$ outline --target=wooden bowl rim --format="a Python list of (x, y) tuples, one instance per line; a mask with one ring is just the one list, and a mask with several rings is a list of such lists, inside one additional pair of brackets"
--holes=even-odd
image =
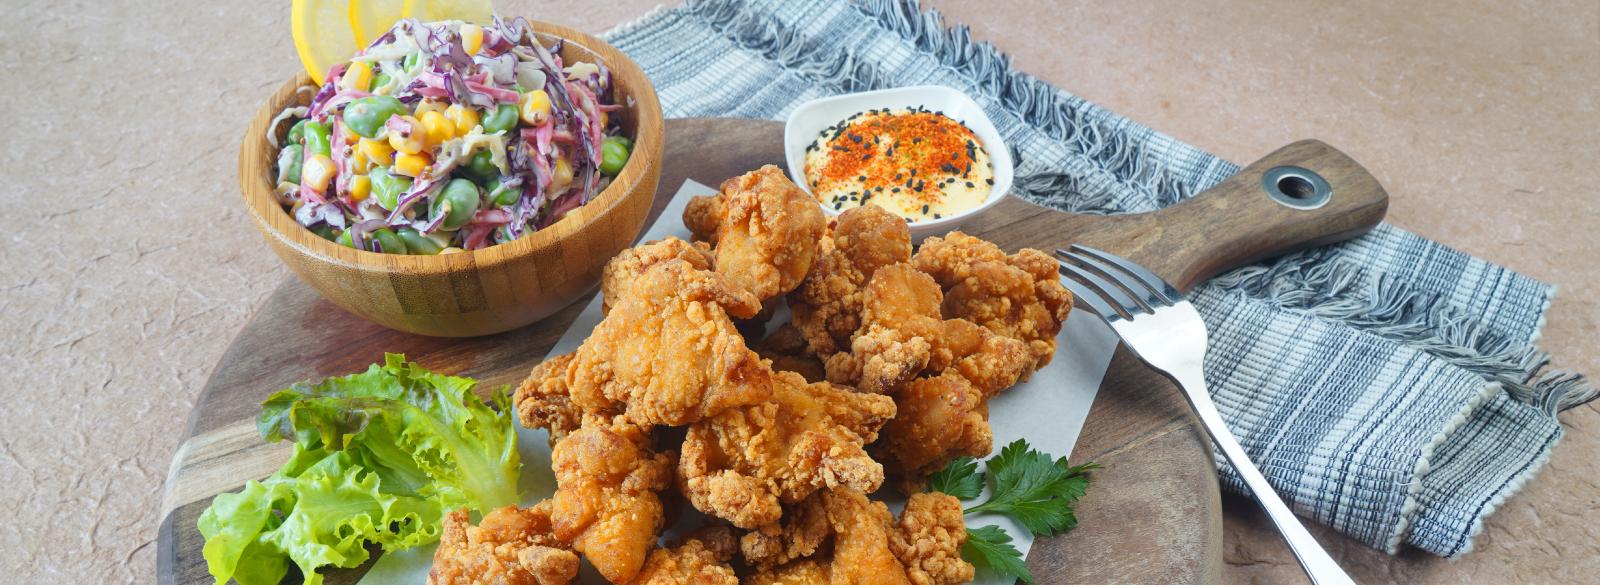
[[(559, 37), (602, 59), (615, 76), (627, 78), (633, 103), (626, 110), (635, 118), (634, 154), (616, 178), (590, 202), (569, 212), (555, 223), (511, 242), (453, 254), (429, 255), (407, 255), (380, 253), (346, 247), (324, 239), (298, 223), (277, 201), (271, 181), (265, 176), (246, 176), (246, 161), (270, 155), (265, 137), (271, 119), (297, 96), (301, 86), (315, 86), (304, 71), (284, 83), (261, 107), (246, 130), (241, 146), (239, 167), (241, 192), (260, 230), (302, 255), (360, 270), (386, 273), (401, 271), (412, 274), (435, 275), (451, 273), (468, 266), (492, 267), (556, 247), (566, 238), (606, 219), (660, 163), (659, 154), (664, 148), (664, 123), (656, 90), (639, 65), (619, 49), (598, 37), (553, 23), (528, 20), (535, 35)], [(600, 49), (608, 49), (617, 56), (614, 60), (600, 54)]]

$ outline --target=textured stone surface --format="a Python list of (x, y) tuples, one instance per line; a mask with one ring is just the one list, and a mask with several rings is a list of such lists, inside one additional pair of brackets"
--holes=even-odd
[[(267, 94), (298, 67), (287, 28), (287, 2), (174, 2), (161, 4), (27, 0), (10, 2), (0, 30), (0, 206), (9, 225), (0, 243), (0, 377), (6, 403), (0, 410), (0, 507), (12, 514), (0, 527), (0, 567), (20, 567), (28, 583), (148, 582), (152, 577), (160, 486), (197, 392), (230, 339), (285, 271), (256, 235), (236, 194), (235, 162), (242, 125)], [(1600, 373), (1600, 266), (1600, 206), (1594, 198), (1600, 152), (1600, 5), (1584, 0), (1546, 3), (1385, 1), (1257, 3), (1239, 0), (933, 4), (1016, 57), (1016, 66), (1133, 118), (1242, 163), (1300, 137), (1321, 137), (1362, 161), (1390, 188), (1394, 223), (1562, 286), (1543, 341), (1562, 367)], [(1600, 411), (1590, 405), (1562, 415), (1573, 428), (1546, 470), (1489, 522), (1475, 552), (1454, 563), (1411, 552), (1394, 559), (1329, 534), (1319, 533), (1362, 583), (1591, 582), (1600, 567), (1600, 467), (1591, 454), (1600, 448)], [(1292, 559), (1248, 501), (1227, 499), (1227, 583), (1292, 583), (1300, 579)], [(501, 0), (501, 9), (600, 31), (645, 12), (652, 1), (536, 2)]]

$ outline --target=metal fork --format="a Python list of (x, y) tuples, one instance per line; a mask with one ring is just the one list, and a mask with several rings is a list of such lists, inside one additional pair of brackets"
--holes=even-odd
[(1252, 462), (1226, 426), (1215, 407), (1206, 386), (1202, 367), (1207, 345), (1207, 332), (1197, 311), (1176, 288), (1140, 265), (1110, 253), (1076, 244), (1069, 250), (1058, 250), (1064, 283), (1089, 310), (1099, 315), (1116, 331), (1129, 349), (1145, 363), (1176, 383), (1219, 449), (1236, 470), (1293, 551), (1312, 582), (1320, 585), (1355, 584), (1309, 533)]

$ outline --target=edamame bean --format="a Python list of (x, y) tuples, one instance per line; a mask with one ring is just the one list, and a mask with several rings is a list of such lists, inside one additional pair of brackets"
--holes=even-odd
[(480, 122), (486, 134), (491, 134), (498, 132), (508, 132), (515, 127), (520, 115), (516, 105), (503, 103), (498, 105), (496, 109), (483, 117)]
[(445, 217), (441, 225), (443, 229), (452, 230), (457, 229), (469, 222), (479, 208), (481, 194), (477, 186), (470, 180), (457, 178), (450, 181), (439, 195), (434, 197), (430, 212), (435, 215), (444, 213)]
[(304, 129), (306, 151), (312, 154), (319, 154), (325, 156), (331, 156), (331, 152), (329, 140), (330, 130), (329, 125), (309, 120)]
[(281, 150), (277, 162), (279, 170), (279, 182), (288, 182), (298, 184), (301, 180), (302, 164), (304, 156), (303, 146), (299, 144), (289, 144)]
[(305, 126), (310, 121), (307, 119), (299, 119), (290, 129), (287, 134), (286, 139), (286, 144), (299, 144), (303, 142)]
[(508, 206), (514, 204), (524, 192), (520, 186), (512, 187), (505, 187), (497, 178), (488, 190), (495, 205), (500, 206)]
[(336, 229), (325, 223), (321, 223), (309, 229), (318, 236), (331, 241), (335, 240), (336, 236)]
[(404, 241), (409, 254), (416, 255), (435, 255), (443, 248), (432, 240), (413, 228), (401, 228), (396, 231), (398, 237)]
[(399, 196), (411, 188), (413, 180), (407, 177), (392, 175), (384, 168), (375, 168), (370, 171), (368, 176), (372, 183), (372, 194), (383, 208), (389, 210), (395, 209)]
[(375, 138), (391, 116), (404, 115), (408, 110), (400, 100), (391, 96), (376, 95), (352, 100), (343, 111), (344, 124), (357, 134), (366, 138)]
[(369, 240), (371, 242), (376, 242), (377, 246), (373, 251), (394, 254), (407, 254), (407, 247), (405, 241), (388, 228), (380, 228), (371, 233)]
[(466, 165), (461, 170), (471, 178), (481, 181), (486, 181), (499, 177), (499, 169), (493, 162), (491, 153), (487, 150), (480, 150), (469, 158)]
[(602, 160), (599, 168), (602, 173), (608, 176), (615, 176), (622, 170), (630, 156), (630, 147), (624, 143), (625, 139), (621, 139), (617, 137), (609, 137), (603, 141), (601, 150)]

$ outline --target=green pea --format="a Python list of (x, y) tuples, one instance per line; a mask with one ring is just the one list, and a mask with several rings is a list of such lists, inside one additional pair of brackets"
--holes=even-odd
[(516, 105), (506, 103), (502, 103), (494, 110), (483, 117), (480, 122), (485, 133), (490, 134), (498, 132), (510, 132), (516, 125), (521, 115)]
[(492, 187), (487, 189), (495, 205), (500, 206), (508, 206), (513, 204), (523, 195), (523, 191), (520, 187), (505, 187), (497, 178), (493, 183)]
[(481, 150), (470, 157), (465, 165), (461, 169), (468, 177), (484, 182), (499, 177), (499, 169), (493, 162), (491, 153), (487, 150)]
[(603, 141), (601, 150), (602, 160), (599, 168), (602, 173), (609, 176), (615, 176), (622, 170), (630, 156), (630, 147), (617, 137), (610, 137)]
[(301, 181), (302, 164), (304, 155), (304, 148), (299, 144), (289, 144), (282, 149), (278, 158), (279, 177), (281, 182), (285, 181), (297, 184)]
[(434, 241), (413, 228), (401, 228), (396, 231), (399, 238), (403, 240), (410, 255), (435, 255), (443, 248)]
[(374, 77), (370, 91), (375, 91), (380, 88), (382, 88), (389, 84), (392, 78), (389, 74), (379, 71)]
[(376, 95), (353, 100), (345, 107), (342, 114), (345, 125), (358, 135), (367, 138), (375, 138), (391, 116), (407, 114), (408, 109), (401, 101), (392, 96)]
[(380, 228), (371, 233), (369, 241), (375, 241), (380, 249), (374, 250), (392, 254), (405, 254), (408, 252), (406, 244), (400, 237), (388, 228)]
[(613, 140), (622, 144), (630, 150), (630, 153), (634, 144), (632, 140), (626, 137), (621, 136), (609, 137), (608, 140)]
[(289, 128), (286, 138), (286, 144), (300, 144), (303, 140), (305, 128), (309, 121), (308, 119), (301, 119)]
[(304, 131), (305, 143), (305, 149), (312, 154), (319, 154), (325, 156), (331, 156), (330, 141), (329, 143), (330, 130), (329, 125), (318, 122), (311, 121), (306, 124)]
[(354, 248), (353, 237), (349, 229), (342, 230), (335, 240), (337, 244), (347, 247)]
[(452, 230), (457, 229), (469, 222), (479, 208), (481, 194), (478, 187), (470, 180), (457, 178), (450, 181), (439, 195), (434, 197), (431, 207), (431, 213), (436, 215), (444, 212), (445, 218), (441, 224), (443, 229)]

